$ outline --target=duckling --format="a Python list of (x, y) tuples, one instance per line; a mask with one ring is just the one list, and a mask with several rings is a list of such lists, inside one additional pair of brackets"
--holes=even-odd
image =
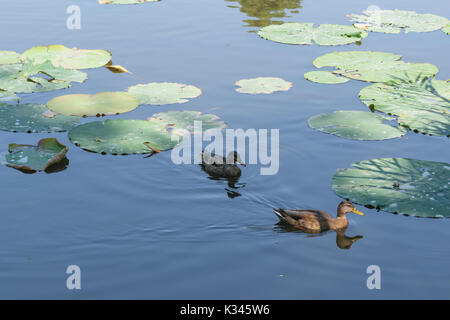
[(342, 201), (337, 208), (337, 217), (333, 218), (326, 212), (315, 210), (301, 210), (293, 209), (295, 210), (283, 209), (273, 209), (274, 213), (278, 216), (281, 221), (286, 223), (305, 232), (317, 233), (330, 230), (338, 230), (345, 229), (348, 225), (348, 221), (345, 214), (352, 212), (359, 215), (364, 215), (363, 213), (357, 210), (351, 202), (347, 201)]
[(201, 165), (203, 170), (213, 177), (231, 178), (235, 179), (241, 177), (241, 169), (237, 166), (237, 162), (238, 163), (245, 167), (245, 163), (241, 159), (237, 151), (230, 152), (226, 158), (218, 155), (212, 154), (208, 151), (204, 150), (201, 156), (202, 158), (202, 163)]

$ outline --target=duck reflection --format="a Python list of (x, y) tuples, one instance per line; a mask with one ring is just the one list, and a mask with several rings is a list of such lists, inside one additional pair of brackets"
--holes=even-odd
[[(298, 9), (302, 8), (301, 4), (302, 0), (225, 0), (229, 2), (238, 2), (240, 6), (240, 11), (246, 14), (250, 18), (243, 20), (249, 27), (256, 27), (261, 28), (273, 24), (280, 24), (285, 21), (272, 19), (280, 19), (290, 17), (288, 13), (298, 13)], [(229, 7), (237, 8), (237, 6), (229, 5)], [(248, 31), (252, 33), (256, 31)]]
[(204, 150), (201, 156), (202, 158), (201, 169), (209, 175), (209, 179), (219, 181), (227, 181), (229, 188), (225, 188), (226, 191), (229, 198), (235, 198), (241, 196), (236, 190), (245, 186), (243, 183), (239, 183), (239, 179), (242, 173), (240, 169), (237, 164), (239, 164), (245, 167), (245, 163), (241, 160), (240, 156), (237, 151), (230, 152), (226, 158)]
[[(341, 249), (346, 250), (350, 249), (354, 243), (363, 238), (363, 235), (352, 236), (348, 236), (345, 234), (346, 228), (344, 229), (336, 230), (336, 243), (337, 247)], [(276, 223), (276, 232), (288, 232), (307, 233), (296, 228), (288, 224), (282, 222)], [(322, 236), (325, 234), (308, 234), (308, 237), (315, 237)]]

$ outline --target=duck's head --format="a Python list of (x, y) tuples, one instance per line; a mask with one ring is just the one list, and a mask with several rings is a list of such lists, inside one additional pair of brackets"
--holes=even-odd
[(342, 217), (346, 215), (347, 213), (351, 213), (351, 212), (359, 215), (363, 215), (365, 214), (356, 209), (354, 205), (351, 202), (347, 201), (343, 201), (338, 205), (337, 214), (338, 212), (338, 217)]
[(238, 163), (245, 167), (246, 165), (242, 159), (241, 159), (239, 154), (237, 151), (233, 151), (229, 153), (226, 160), (227, 162), (227, 164), (236, 164)]

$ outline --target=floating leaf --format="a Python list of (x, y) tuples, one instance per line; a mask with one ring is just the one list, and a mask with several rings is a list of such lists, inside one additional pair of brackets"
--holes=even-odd
[(319, 45), (340, 45), (354, 43), (360, 41), (367, 36), (367, 32), (352, 26), (329, 24), (322, 24), (315, 28), (313, 27), (314, 23), (292, 23), (292, 22), (279, 25), (272, 25), (262, 28), (258, 33), (259, 36), (265, 39), (281, 43), (290, 44), (300, 44), (309, 45), (314, 42)]
[(379, 208), (385, 211), (423, 217), (450, 217), (450, 164), (446, 163), (402, 158), (382, 158), (363, 161), (353, 164), (353, 168), (338, 170), (332, 180), (332, 187), (336, 194), (358, 204)]
[(104, 66), (106, 68), (110, 71), (114, 73), (119, 73), (117, 74), (124, 73), (129, 73), (129, 71), (125, 68), (119, 65), (116, 65), (108, 64)]
[(47, 102), (47, 107), (54, 112), (65, 115), (80, 116), (99, 116), (119, 114), (131, 111), (138, 107), (139, 103), (136, 98), (124, 92), (105, 92), (92, 95), (88, 94), (76, 94), (60, 96), (53, 99)]
[(306, 79), (313, 82), (324, 84), (337, 84), (344, 83), (350, 81), (350, 79), (343, 77), (338, 76), (329, 71), (311, 71), (313, 72), (308, 72), (304, 74), (305, 79)]
[(409, 127), (413, 130), (432, 135), (446, 136), (450, 136), (450, 82), (433, 79), (429, 80), (426, 78), (417, 78), (413, 80), (398, 80), (383, 84), (375, 84), (362, 89), (359, 94), (361, 101), (368, 106), (376, 110), (389, 114), (399, 116), (398, 120), (401, 125)]
[(138, 4), (148, 2), (156, 2), (161, 0), (98, 0), (98, 3), (101, 4)]
[(406, 32), (428, 32), (438, 30), (440, 29), (448, 23), (447, 19), (443, 17), (431, 14), (420, 14), (413, 11), (395, 10), (365, 10), (362, 15), (352, 14), (348, 15), (352, 21), (356, 21), (355, 27), (363, 25), (363, 29), (374, 32), (391, 33), (400, 33), (402, 29)]
[(420, 75), (426, 77), (434, 76), (439, 71), (437, 67), (431, 64), (425, 63), (406, 63), (400, 60), (402, 56), (390, 53), (366, 51), (345, 51), (343, 52), (334, 52), (323, 55), (315, 59), (313, 63), (317, 68), (328, 67), (336, 67), (337, 69), (333, 73), (344, 76), (351, 79), (372, 82), (386, 82), (390, 80), (396, 80), (403, 77), (407, 74), (412, 77), (416, 77)]
[(314, 129), (348, 139), (361, 140), (382, 140), (396, 138), (403, 136), (407, 131), (405, 128), (392, 126), (382, 122), (395, 119), (370, 112), (358, 111), (336, 111), (331, 114), (321, 114), (311, 117), (308, 121), (309, 126)]
[(87, 79), (87, 74), (77, 70), (70, 70), (60, 67), (56, 67), (49, 61), (39, 64), (35, 64), (27, 60), (24, 64), (13, 64), (0, 66), (0, 89), (6, 91), (13, 93), (24, 93), (41, 92), (60, 89), (68, 88), (71, 81), (82, 83)]
[(190, 101), (187, 99), (196, 98), (203, 92), (195, 86), (177, 83), (173, 83), (163, 82), (159, 83), (153, 82), (155, 83), (141, 84), (128, 88), (128, 93), (137, 98), (140, 104), (163, 105), (167, 104), (184, 103)]
[(22, 58), (33, 62), (33, 64), (40, 64), (49, 61), (56, 67), (61, 67), (67, 69), (86, 69), (102, 67), (110, 61), (112, 56), (110, 52), (105, 50), (90, 50), (73, 48), (73, 50), (62, 45), (51, 45), (49, 46), (40, 46), (34, 47), (26, 51), (22, 54)]
[(54, 138), (47, 138), (39, 141), (37, 146), (18, 144), (10, 144), (8, 152), (1, 154), (1, 161), (4, 165), (29, 173), (33, 173), (37, 171), (47, 171), (53, 166), (64, 160), (68, 150), (67, 146), (60, 143)]
[(21, 63), (22, 61), (21, 56), (19, 53), (12, 51), (0, 51), (0, 64), (12, 64)]
[(19, 102), (20, 99), (19, 98), (16, 94), (10, 92), (4, 91), (0, 91), (0, 102)]
[(176, 132), (181, 129), (181, 135), (185, 129), (186, 130), (192, 133), (194, 130), (194, 125), (195, 121), (201, 122), (201, 130), (205, 131), (209, 129), (216, 129), (220, 130), (226, 127), (226, 124), (222, 121), (218, 121), (219, 117), (213, 114), (203, 114), (197, 111), (170, 111), (154, 114), (151, 118), (147, 119), (152, 122), (158, 122)]
[(44, 105), (34, 104), (29, 104), (7, 105), (0, 105), (0, 130), (16, 132), (26, 132), (30, 133), (47, 132), (62, 132), (68, 130), (79, 123), (80, 118), (76, 117), (53, 114), (49, 117), (48, 111)]
[(152, 149), (160, 151), (168, 150), (174, 147), (180, 142), (182, 138), (168, 131), (164, 123), (156, 121), (117, 119), (119, 120), (111, 120), (90, 122), (73, 128), (69, 133), (69, 139), (76, 145), (86, 150), (104, 154), (142, 154), (152, 152)]
[(450, 34), (450, 23), (448, 23), (448, 24), (444, 26), (441, 30), (448, 35)]
[(270, 94), (277, 91), (288, 91), (292, 87), (292, 83), (280, 78), (272, 77), (260, 77), (252, 79), (243, 79), (236, 82), (235, 85), (241, 87), (236, 89), (237, 92), (251, 94)]

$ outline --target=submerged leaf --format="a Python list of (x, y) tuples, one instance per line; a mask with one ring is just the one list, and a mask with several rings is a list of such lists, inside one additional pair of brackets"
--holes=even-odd
[(189, 101), (188, 99), (196, 98), (201, 95), (202, 91), (198, 88), (194, 86), (178, 83), (173, 83), (163, 82), (159, 83), (153, 82), (155, 83), (144, 84), (140, 84), (128, 88), (128, 93), (138, 99), (140, 104), (163, 105), (167, 104), (184, 103)]
[(298, 44), (309, 45), (314, 42), (319, 45), (327, 46), (348, 44), (360, 41), (367, 36), (367, 32), (352, 26), (329, 24), (322, 24), (315, 28), (313, 23), (295, 23), (292, 22), (279, 25), (272, 25), (262, 28), (258, 33), (259, 36), (265, 39), (287, 44)]
[(292, 83), (285, 80), (281, 78), (271, 77), (260, 77), (252, 79), (243, 79), (236, 82), (235, 85), (240, 87), (235, 89), (237, 92), (251, 94), (270, 94), (277, 91), (288, 91), (292, 87)]
[(353, 168), (338, 170), (332, 180), (332, 187), (337, 195), (359, 204), (379, 208), (384, 211), (422, 217), (450, 217), (450, 164), (446, 163), (402, 158), (378, 158), (353, 164)]
[(383, 84), (375, 84), (362, 89), (359, 94), (359, 97), (364, 104), (384, 113), (396, 115), (400, 124), (408, 127), (413, 130), (432, 135), (446, 136), (450, 136), (450, 83), (445, 81), (423, 78), (413, 78), (413, 80), (394, 81)]
[(10, 105), (0, 104), (0, 130), (16, 132), (26, 132), (30, 133), (47, 132), (62, 132), (68, 130), (79, 123), (80, 118), (76, 117), (53, 114), (50, 118), (48, 115), (47, 110), (44, 105), (34, 104), (24, 104)]
[(60, 96), (53, 99), (47, 102), (47, 107), (54, 112), (65, 115), (80, 116), (99, 116), (119, 114), (131, 111), (138, 107), (139, 103), (136, 98), (124, 92), (105, 92), (92, 95), (88, 94), (76, 94)]
[(405, 128), (392, 126), (382, 122), (395, 119), (370, 112), (358, 111), (336, 111), (331, 114), (321, 114), (311, 117), (308, 121), (309, 126), (314, 129), (348, 139), (359, 140), (382, 140), (402, 137), (407, 131)]
[(53, 166), (64, 160), (69, 147), (67, 147), (54, 138), (47, 138), (39, 141), (37, 146), (18, 144), (10, 144), (8, 152), (1, 154), (1, 161), (4, 165), (29, 173), (33, 173), (37, 171), (47, 171)]
[(368, 10), (363, 12), (363, 15), (352, 14), (348, 15), (352, 21), (359, 22), (354, 25), (359, 28), (363, 23), (364, 27), (364, 30), (375, 32), (390, 33), (400, 33), (402, 29), (406, 32), (428, 32), (438, 30), (440, 29), (448, 23), (447, 19), (443, 17), (431, 14), (420, 14), (413, 11), (395, 10)]
[(402, 56), (390, 53), (366, 51), (345, 51), (330, 53), (320, 56), (312, 62), (317, 68), (328, 67), (336, 67), (337, 69), (333, 73), (344, 76), (351, 79), (372, 82), (384, 82), (401, 79), (406, 73), (410, 77), (415, 77), (419, 76), (428, 77), (433, 76), (439, 71), (437, 67), (431, 64), (425, 63), (406, 63), (400, 60)]
[(69, 133), (69, 139), (76, 145), (86, 150), (99, 153), (108, 154), (143, 154), (152, 152), (152, 149), (160, 151), (168, 150), (174, 147), (181, 141), (181, 137), (168, 131), (164, 123), (155, 121), (117, 119), (119, 120), (111, 120), (90, 122), (73, 128)]
[(305, 79), (306, 79), (313, 82), (324, 84), (337, 84), (344, 83), (350, 81), (350, 79), (345, 77), (341, 77), (336, 75), (329, 71), (311, 71), (313, 72), (308, 72), (304, 74)]

